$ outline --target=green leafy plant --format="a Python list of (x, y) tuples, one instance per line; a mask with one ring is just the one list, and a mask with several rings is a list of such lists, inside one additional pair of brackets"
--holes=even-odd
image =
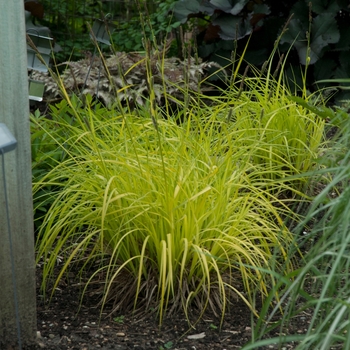
[[(40, 115), (39, 110), (36, 110), (31, 116), (31, 144), (32, 166), (32, 172), (33, 178), (37, 180), (43, 177), (59, 163), (64, 160), (65, 155), (65, 151), (57, 148), (57, 145), (52, 138), (54, 134), (54, 130), (50, 130), (51, 136), (48, 135), (46, 127), (51, 127), (51, 123), (48, 124), (45, 117)], [(42, 222), (42, 218), (46, 213), (53, 201), (52, 193), (56, 190), (56, 186), (49, 186), (44, 189), (35, 193), (33, 198), (34, 204), (34, 223), (36, 231), (41, 226)], [(64, 116), (67, 111), (66, 108), (59, 109)], [(64, 131), (60, 128), (59, 131), (61, 133), (60, 138), (64, 137)]]
[[(326, 175), (330, 181), (324, 183), (323, 189), (314, 199), (304, 218), (295, 229), (297, 246), (307, 252), (299, 269), (288, 275), (275, 275), (280, 284), (275, 286), (283, 296), (277, 301), (273, 303), (275, 292), (271, 291), (261, 308), (259, 321), (252, 326), (254, 330), (252, 340), (242, 349), (247, 350), (272, 344), (278, 344), (282, 346), (293, 343), (296, 349), (316, 349), (345, 348), (350, 344), (348, 314), (349, 310), (348, 288), (347, 277), (349, 269), (348, 254), (349, 248), (347, 211), (348, 202), (349, 143), (350, 139), (349, 126), (349, 115), (341, 108), (334, 106), (330, 108), (312, 98), (307, 100), (294, 96), (288, 98), (323, 118), (329, 125), (338, 129), (338, 133), (332, 136), (328, 149), (323, 153), (318, 162), (327, 166), (317, 171), (314, 179), (315, 183)], [(303, 333), (295, 334), (286, 334), (280, 337), (269, 337), (271, 331), (278, 329), (280, 334), (286, 331), (293, 319), (305, 316), (305, 312), (311, 316), (307, 326)], [(282, 311), (279, 321), (271, 321)], [(335, 82), (347, 83), (346, 79)], [(277, 306), (271, 308), (272, 303)]]
[[(143, 51), (144, 47), (143, 43), (145, 39), (150, 40), (155, 39), (160, 44), (164, 42), (170, 34), (172, 32), (180, 25), (180, 22), (176, 21), (174, 17), (169, 16), (169, 12), (172, 11), (175, 1), (176, 0), (168, 0), (166, 1), (158, 2), (155, 6), (151, 7), (145, 14), (140, 3), (139, 7), (140, 11), (134, 17), (127, 21), (123, 19), (113, 22), (117, 29), (112, 35), (115, 50), (118, 51), (132, 52), (137, 51)], [(145, 26), (140, 31), (140, 16), (143, 16), (147, 18)], [(170, 50), (169, 56), (176, 56), (176, 51)], [(153, 12), (149, 12), (150, 9)]]
[[(102, 19), (108, 14), (110, 18), (110, 24), (114, 26), (115, 30), (111, 33), (111, 39), (113, 43), (113, 51), (119, 51), (130, 52), (143, 50), (143, 38), (151, 39), (155, 35), (160, 44), (165, 39), (167, 35), (179, 25), (173, 18), (168, 15), (172, 8), (175, 0), (157, 1), (148, 1), (147, 4), (141, 1), (125, 1), (121, 3), (114, 1), (70, 0), (63, 2), (56, 0), (43, 0), (40, 5), (43, 10), (43, 14), (39, 20), (41, 24), (49, 27), (56, 42), (59, 48), (55, 53), (55, 60), (60, 63), (68, 60), (76, 60), (84, 58), (86, 51), (94, 51), (94, 46), (90, 38), (90, 34), (89, 27), (95, 19)], [(148, 24), (146, 28), (140, 30), (140, 16), (146, 17)]]
[(214, 90), (204, 83), (207, 69), (215, 64), (201, 61), (192, 57), (185, 60), (180, 60), (176, 58), (163, 58), (163, 52), (153, 51), (148, 54), (141, 52), (128, 54), (124, 52), (118, 52), (114, 55), (97, 57), (91, 63), (91, 58), (67, 62), (66, 67), (58, 78), (46, 73), (36, 72), (32, 74), (32, 78), (46, 83), (45, 99), (51, 100), (64, 98), (64, 93), (80, 95), (91, 95), (109, 107), (124, 105), (132, 106), (144, 104), (151, 94), (149, 85), (147, 81), (147, 54), (149, 57), (149, 61), (153, 76), (152, 88), (158, 105), (165, 105), (164, 95), (168, 95), (168, 100), (175, 104), (179, 101), (184, 101), (184, 91), (189, 95), (195, 96), (200, 91)]
[(159, 350), (171, 349), (173, 346), (173, 342), (171, 341), (169, 341), (163, 344), (165, 345), (161, 346), (160, 346)]
[(121, 316), (114, 317), (113, 320), (114, 322), (122, 324), (123, 323), (124, 323), (125, 316), (121, 315)]
[[(282, 54), (276, 69), (272, 72), (273, 58), (269, 60), (265, 66), (265, 72), (257, 70), (251, 66), (247, 66), (244, 75), (238, 74), (244, 56), (240, 57), (234, 64), (235, 69), (231, 77), (229, 87), (221, 90), (221, 96), (217, 100), (226, 102), (214, 104), (215, 108), (219, 105), (225, 108), (220, 112), (226, 114), (229, 121), (233, 122), (241, 134), (237, 142), (245, 145), (258, 139), (263, 146), (261, 150), (256, 150), (252, 156), (253, 163), (270, 168), (274, 167), (275, 171), (268, 174), (274, 180), (292, 182), (292, 193), (297, 189), (305, 193), (308, 180), (308, 175), (304, 178), (300, 175), (314, 170), (320, 153), (325, 145), (324, 138), (325, 119), (319, 117), (315, 110), (305, 108), (308, 104), (300, 105), (294, 102), (299, 101), (297, 97), (291, 97), (291, 91), (283, 84), (284, 78), (284, 67), (287, 61)], [(245, 73), (250, 69), (250, 77)]]
[[(207, 0), (190, 2), (179, 1), (175, 4), (174, 13), (176, 19), (186, 24), (184, 30), (195, 32), (199, 56), (222, 64), (223, 57), (230, 58), (232, 50), (236, 48), (238, 55), (245, 51), (245, 59), (251, 64), (261, 67), (268, 58), (288, 18), (288, 30), (284, 32), (279, 44), (279, 51), (284, 54), (293, 48), (288, 57), (288, 65), (285, 71), (290, 83), (299, 88), (302, 77), (300, 70), (300, 64), (310, 66), (307, 78), (307, 88), (314, 91), (313, 81), (334, 78), (347, 78), (350, 74), (348, 59), (350, 46), (347, 24), (349, 17), (348, 1), (299, 0), (289, 1), (247, 1)], [(248, 39), (250, 44), (248, 50), (245, 50)], [(343, 92), (342, 97), (348, 98), (347, 92)]]
[(84, 56), (84, 50), (93, 50), (93, 45), (89, 36), (89, 31), (86, 22), (90, 22), (95, 18), (100, 18), (103, 12), (108, 13), (108, 5), (104, 2), (89, 0), (69, 0), (62, 2), (58, 0), (42, 0), (41, 4), (44, 10), (43, 18), (39, 20), (40, 24), (47, 26), (50, 30), (54, 38), (57, 45), (55, 55), (56, 62), (61, 62), (69, 59), (77, 59)]
[[(143, 72), (149, 95), (133, 109), (123, 107), (119, 101), (118, 108), (105, 109), (87, 94), (84, 103), (69, 95), (62, 81), (58, 80), (64, 100), (56, 107), (51, 107), (50, 117), (43, 124), (34, 118), (35, 127), (39, 129), (44, 125), (45, 137), (51, 138), (54, 149), (64, 154), (63, 159), (42, 176), (34, 179), (33, 195), (54, 187), (51, 204), (42, 220), (37, 239), (38, 259), (43, 259), (43, 290), (47, 289), (56, 266), (56, 255), (64, 258), (53, 286), (57, 285), (69, 269), (76, 266), (89, 277), (83, 295), (95, 281), (101, 281), (101, 308), (110, 300), (115, 301), (115, 313), (139, 308), (156, 309), (161, 323), (167, 312), (182, 309), (190, 322), (188, 307), (197, 306), (201, 317), (208, 307), (224, 316), (232, 292), (237, 295), (256, 313), (253, 295), (257, 289), (263, 298), (276, 283), (275, 275), (265, 272), (271, 270), (287, 274), (292, 270), (292, 257), (286, 253), (294, 239), (282, 219), (297, 218), (290, 205), (291, 201), (307, 198), (304, 171), (314, 171), (323, 132), (323, 120), (286, 98), (287, 91), (282, 85), (283, 74), (271, 74), (273, 59), (265, 72), (256, 72), (255, 79), (238, 75), (243, 59), (239, 59), (228, 90), (218, 97), (203, 96), (199, 91), (189, 94), (189, 79), (181, 86), (173, 84), (184, 96), (184, 101), (178, 100), (178, 115), (163, 114), (168, 109), (160, 107), (156, 87), (156, 73), (163, 79), (167, 68), (165, 56), (153, 66), (151, 51), (147, 42)], [(165, 108), (173, 97), (163, 81), (163, 99)], [(107, 75), (111, 73), (103, 60)]]
[(248, 36), (261, 24), (260, 20), (270, 12), (268, 5), (245, 0), (233, 1), (222, 0), (214, 1), (202, 1), (196, 0), (191, 2), (181, 1), (177, 1), (173, 10), (175, 18), (183, 24), (188, 21), (188, 30), (198, 33), (196, 40), (198, 44), (198, 52), (201, 57), (210, 59), (221, 63), (222, 57), (229, 58), (233, 49), (238, 41)]

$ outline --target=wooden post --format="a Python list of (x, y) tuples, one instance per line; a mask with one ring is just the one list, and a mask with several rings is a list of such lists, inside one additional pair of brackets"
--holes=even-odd
[[(0, 349), (18, 349), (21, 343), (23, 350), (34, 343), (36, 334), (36, 314), (35, 275), (33, 213), (31, 178), (31, 157), (28, 88), (27, 63), (25, 29), (24, 4), (23, 0), (1, 1), (0, 20), (0, 122), (5, 123), (8, 128), (17, 140), (17, 149), (4, 154), (6, 184), (7, 188), (9, 211), (9, 221), (7, 220), (3, 179), (3, 167), (0, 161)], [(10, 222), (17, 293), (14, 292), (9, 233), (7, 226)], [(20, 318), (16, 319), (15, 294), (17, 294), (18, 314)], [(20, 326), (21, 339), (19, 341), (17, 322)]]

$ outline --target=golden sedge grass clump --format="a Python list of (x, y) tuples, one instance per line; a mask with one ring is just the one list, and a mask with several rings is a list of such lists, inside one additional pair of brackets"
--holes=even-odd
[[(44, 218), (38, 234), (38, 259), (44, 259), (44, 288), (56, 267), (58, 255), (63, 258), (56, 284), (75, 263), (82, 262), (82, 269), (90, 274), (89, 283), (103, 278), (101, 294), (103, 303), (111, 299), (115, 300), (115, 309), (144, 306), (156, 308), (162, 321), (166, 310), (182, 308), (186, 314), (189, 306), (195, 303), (204, 311), (208, 305), (214, 310), (224, 313), (232, 291), (241, 298), (253, 309), (251, 294), (257, 288), (264, 296), (273, 282), (272, 277), (266, 277), (261, 271), (272, 268), (291, 268), (287, 261), (286, 249), (292, 242), (291, 234), (284, 225), (280, 216), (289, 210), (266, 186), (267, 173), (276, 171), (274, 165), (269, 169), (253, 162), (254, 154), (265, 146), (260, 140), (243, 142), (242, 133), (236, 125), (214, 114), (205, 116), (193, 109), (187, 115), (186, 121), (180, 125), (171, 120), (153, 119), (144, 111), (146, 117), (130, 115), (125, 116), (97, 107), (79, 108), (70, 100), (74, 118), (67, 117), (67, 101), (52, 109), (52, 120), (46, 120), (46, 131), (65, 155), (65, 159), (34, 184), (34, 194), (48, 187), (57, 189), (52, 193), (53, 202)], [(280, 260), (276, 263), (276, 254)]]
[[(49, 279), (57, 269), (57, 256), (62, 258), (54, 288), (74, 265), (89, 276), (83, 295), (92, 284), (99, 281), (102, 306), (112, 300), (116, 311), (132, 309), (157, 310), (161, 324), (166, 312), (182, 309), (189, 321), (188, 309), (196, 304), (201, 317), (208, 307), (223, 316), (229, 304), (238, 296), (255, 312), (254, 295), (257, 290), (262, 297), (275, 285), (274, 275), (263, 271), (276, 271), (282, 275), (292, 270), (291, 256), (287, 253), (294, 239), (281, 218), (294, 216), (281, 193), (302, 196), (300, 184), (305, 178), (299, 173), (312, 170), (322, 136), (323, 126), (314, 115), (301, 109), (287, 99), (280, 83), (270, 84), (262, 78), (250, 86), (248, 93), (232, 88), (225, 96), (209, 98), (209, 104), (203, 104), (204, 95), (185, 99), (182, 112), (165, 120), (161, 116), (152, 87), (153, 83), (150, 65), (146, 64), (150, 99), (141, 108), (108, 110), (86, 99), (84, 107), (64, 91), (65, 100), (51, 110), (51, 120), (32, 119), (34, 124), (53, 140), (54, 146), (62, 151), (61, 160), (54, 163), (51, 170), (34, 180), (34, 195), (40, 208), (40, 193), (45, 193), (43, 200), (47, 201), (47, 188), (52, 191), (48, 211), (41, 220), (37, 243), (38, 260), (43, 259), (43, 289), (47, 288)], [(164, 89), (165, 102), (168, 95)], [(164, 109), (169, 112), (167, 102)]]

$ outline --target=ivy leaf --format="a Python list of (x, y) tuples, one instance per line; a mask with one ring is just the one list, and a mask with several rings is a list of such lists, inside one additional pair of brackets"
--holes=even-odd
[(210, 0), (210, 3), (218, 9), (219, 9), (227, 13), (229, 13), (233, 15), (236, 15), (240, 13), (249, 0), (243, 0), (235, 1), (235, 2), (234, 6), (231, 1), (227, 0)]

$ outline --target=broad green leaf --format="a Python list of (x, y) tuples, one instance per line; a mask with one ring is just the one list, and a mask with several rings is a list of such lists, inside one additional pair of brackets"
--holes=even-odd
[(251, 26), (249, 18), (244, 20), (240, 17), (236, 16), (226, 15), (225, 16), (221, 16), (217, 18), (213, 21), (213, 25), (217, 25), (221, 29), (219, 33), (220, 37), (224, 40), (238, 40), (250, 34), (252, 30), (252, 26)]
[[(323, 49), (329, 44), (338, 43), (340, 36), (336, 21), (333, 15), (328, 13), (326, 13), (317, 16), (314, 20), (312, 26), (311, 39), (309, 56), (310, 60), (309, 64), (315, 63), (323, 54)], [(301, 60), (307, 56), (304, 56), (302, 50), (299, 56), (302, 64), (304, 62)]]
[(341, 9), (337, 1), (331, 0), (313, 0), (311, 1), (312, 11), (318, 14), (331, 13), (334, 15), (335, 14)]
[(231, 1), (227, 0), (210, 0), (210, 3), (217, 8), (225, 12), (235, 15), (239, 14), (247, 3), (248, 3), (248, 0), (244, 0), (234, 1), (234, 6)]
[(315, 63), (314, 70), (314, 74), (315, 80), (321, 80), (326, 79), (330, 77), (334, 74), (337, 65), (336, 61), (330, 58), (323, 57), (323, 58)]
[(339, 29), (338, 31), (337, 23), (333, 15), (328, 13), (323, 14), (319, 15), (313, 20), (311, 36), (312, 36), (312, 44), (316, 42), (323, 47), (330, 43), (337, 43), (340, 38)]
[(268, 5), (264, 4), (255, 4), (253, 8), (253, 12), (256, 14), (270, 14), (271, 10), (270, 12), (270, 7)]
[(308, 29), (308, 23), (302, 22), (298, 17), (291, 20), (287, 33), (282, 36), (281, 40), (281, 44), (286, 42), (294, 45), (298, 52), (300, 63), (304, 64), (313, 64), (321, 58), (324, 50), (329, 44), (333, 44), (338, 42), (340, 38), (340, 35), (334, 15), (329, 13), (325, 13), (317, 16), (313, 21), (311, 29), (311, 38), (309, 44), (306, 36)]
[(284, 33), (282, 37), (281, 36), (280, 44), (288, 43), (289, 44), (293, 44), (295, 40), (295, 45), (302, 45), (298, 43), (301, 42), (301, 38), (304, 38), (306, 29), (304, 26), (303, 22), (299, 19), (297, 18), (293, 18), (290, 22), (288, 28), (288, 30)]
[(207, 13), (205, 14), (211, 15), (214, 13), (214, 9), (211, 5), (206, 2), (205, 1), (203, 5), (202, 3), (204, 2), (197, 0), (193, 0), (189, 1), (179, 1), (175, 3), (173, 10), (174, 15), (176, 19), (182, 23), (185, 23), (187, 20), (189, 15), (193, 15), (203, 13)]

